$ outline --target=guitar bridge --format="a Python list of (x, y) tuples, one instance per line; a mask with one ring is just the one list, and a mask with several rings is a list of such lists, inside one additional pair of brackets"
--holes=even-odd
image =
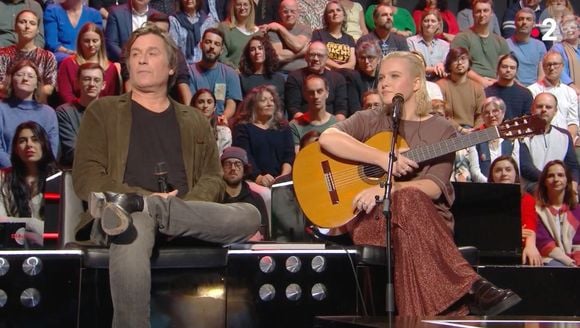
[(330, 167), (329, 162), (327, 161), (322, 161), (321, 163), (322, 169), (324, 173), (324, 177), (327, 188), (332, 204), (337, 204), (339, 203), (338, 194), (336, 190), (336, 186), (334, 180)]

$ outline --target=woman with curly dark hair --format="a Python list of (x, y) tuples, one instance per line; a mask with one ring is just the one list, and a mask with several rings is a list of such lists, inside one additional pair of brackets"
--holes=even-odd
[(38, 123), (30, 121), (19, 124), (12, 140), (11, 155), (12, 167), (0, 171), (0, 216), (31, 218), (43, 219), (43, 194), (47, 178), (54, 168), (54, 158), (46, 132)]
[(279, 65), (278, 57), (271, 43), (267, 37), (260, 35), (255, 35), (249, 41), (244, 50), (241, 58), (239, 67), (240, 73), (240, 80), (243, 96), (247, 94), (254, 88), (263, 85), (273, 85), (281, 98), (284, 94), (284, 87), (285, 79), (283, 75), (277, 72)]
[(456, 17), (454, 13), (448, 9), (448, 4), (447, 0), (419, 0), (412, 14), (416, 27), (421, 26), (421, 19), (424, 11), (434, 9), (439, 11), (444, 23), (442, 27), (442, 33), (437, 37), (439, 37), (449, 42), (453, 41), (455, 35), (459, 32), (459, 28)]
[(291, 173), (292, 165), (294, 158), (294, 146), (291, 132), (283, 114), (283, 110), (280, 100), (274, 87), (264, 85), (252, 89), (245, 97), (234, 119), (233, 134), (233, 145), (245, 149), (248, 155), (248, 159), (253, 169), (249, 178), (257, 184), (269, 188), (277, 177)]

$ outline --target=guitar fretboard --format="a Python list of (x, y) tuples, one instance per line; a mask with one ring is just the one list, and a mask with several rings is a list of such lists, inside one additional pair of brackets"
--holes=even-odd
[(486, 129), (474, 132), (467, 135), (460, 136), (442, 141), (434, 144), (423, 146), (410, 150), (404, 153), (405, 156), (418, 163), (439, 157), (443, 155), (467, 148), (480, 143), (489, 141), (500, 137), (499, 133), (496, 127), (491, 127)]

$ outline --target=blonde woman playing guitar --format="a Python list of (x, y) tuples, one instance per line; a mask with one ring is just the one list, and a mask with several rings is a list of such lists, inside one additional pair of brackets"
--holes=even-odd
[[(469, 304), (473, 313), (493, 315), (504, 311), (519, 302), (520, 298), (512, 291), (498, 288), (479, 276), (462, 257), (453, 241), (452, 230), (453, 220), (449, 210), (454, 198), (453, 189), (449, 181), (454, 157), (453, 153), (441, 156), (419, 164), (400, 153), (394, 165), (395, 181), (393, 191), (392, 216), (396, 306), (401, 316), (467, 315)], [(386, 105), (385, 109), (361, 111), (322, 133), (319, 142), (324, 151), (348, 161), (362, 162), (374, 165), (386, 171), (388, 164), (388, 152), (363, 144), (377, 133), (391, 130), (392, 120), (388, 113), (392, 98), (398, 93), (402, 94), (405, 100), (401, 115), (399, 132), (412, 149), (455, 137), (455, 129), (443, 118), (430, 115), (430, 103), (426, 92), (424, 66), (417, 56), (407, 52), (395, 52), (388, 55), (381, 63), (379, 77), (379, 90)], [(382, 198), (383, 188), (377, 184), (356, 193), (352, 199), (353, 212), (360, 211), (359, 215), (346, 226), (356, 244), (384, 245), (385, 223), (380, 206), (376, 206), (376, 197)], [(338, 173), (333, 176), (333, 183), (340, 184), (342, 176)], [(334, 197), (336, 202), (351, 201)]]

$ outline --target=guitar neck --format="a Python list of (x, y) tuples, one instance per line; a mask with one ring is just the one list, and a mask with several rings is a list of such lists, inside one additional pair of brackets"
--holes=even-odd
[(450, 153), (473, 146), (474, 145), (496, 139), (500, 137), (499, 133), (496, 127), (491, 127), (486, 129), (442, 141), (437, 143), (419, 147), (408, 151), (404, 153), (405, 156), (418, 163), (430, 160), (441, 156)]

